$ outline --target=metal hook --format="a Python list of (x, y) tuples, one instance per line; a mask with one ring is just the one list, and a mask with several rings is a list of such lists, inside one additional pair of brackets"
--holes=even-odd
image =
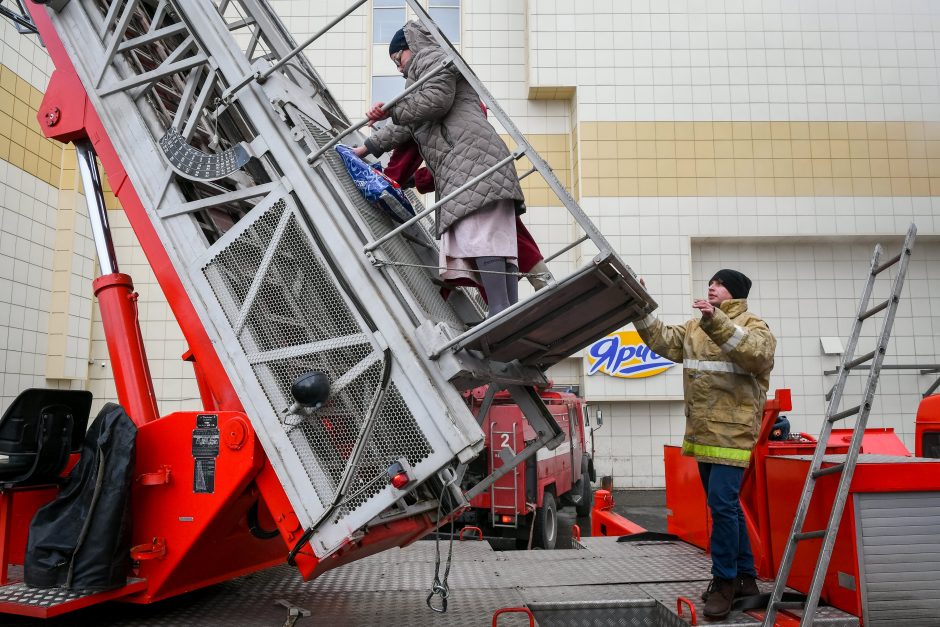
[[(432, 588), (432, 589), (428, 596), (427, 595), (426, 603), (431, 610), (438, 613), (446, 613), (447, 610), (449, 591), (447, 586), (440, 583), (436, 578)], [(432, 600), (435, 595), (439, 595), (441, 598), (441, 602), (440, 607), (435, 607)]]

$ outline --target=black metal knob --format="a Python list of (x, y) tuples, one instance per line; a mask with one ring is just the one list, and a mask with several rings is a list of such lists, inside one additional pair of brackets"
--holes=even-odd
[(291, 393), (298, 404), (302, 406), (316, 408), (321, 406), (325, 403), (329, 396), (330, 388), (330, 382), (327, 374), (320, 371), (312, 371), (301, 375), (294, 382), (291, 387)]

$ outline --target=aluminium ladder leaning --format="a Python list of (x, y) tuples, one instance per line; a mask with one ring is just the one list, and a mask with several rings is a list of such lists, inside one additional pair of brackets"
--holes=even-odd
[[(827, 395), (828, 404), (821, 431), (805, 482), (763, 623), (765, 627), (773, 625), (779, 609), (802, 609), (801, 626), (811, 625), (819, 600), (861, 445), (900, 298), (917, 230), (913, 223), (906, 234), (900, 253), (881, 264), (882, 246), (876, 244), (871, 260), (869, 275), (862, 293), (851, 333), (838, 370), (838, 379)], [(781, 601), (796, 553), (798, 543), (809, 539), (823, 539), (805, 601)], [(813, 495), (816, 478), (841, 473), (826, 529), (804, 531), (803, 527)], [(822, 468), (826, 449), (834, 422), (857, 415), (850, 443), (844, 461)], [(871, 361), (861, 403), (854, 407), (839, 411), (840, 406), (849, 371)], [(869, 318), (882, 311), (886, 311), (874, 350), (858, 357), (854, 356), (863, 324)], [(868, 304), (878, 275), (897, 264), (898, 268), (888, 299), (869, 309)]]

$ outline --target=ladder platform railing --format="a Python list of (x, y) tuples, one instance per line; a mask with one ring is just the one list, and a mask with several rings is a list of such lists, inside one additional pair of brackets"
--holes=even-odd
[(524, 152), (514, 152), (498, 162), (480, 174), (446, 195), (388, 233), (377, 239), (366, 244), (363, 248), (364, 252), (368, 255), (372, 253), (384, 243), (405, 231), (426, 217), (432, 214), (440, 207), (471, 187), (484, 180), (506, 165), (525, 156)]
[[(381, 106), (381, 111), (386, 112), (398, 102), (421, 87), (432, 78), (451, 65), (454, 61), (448, 58), (444, 60), (437, 66)], [(306, 159), (308, 164), (312, 164), (329, 149), (354, 132), (364, 127), (372, 121), (368, 116), (347, 127), (326, 144), (308, 155)], [(487, 171), (487, 176), (493, 172)], [(481, 175), (480, 180), (486, 177)], [(479, 180), (473, 180), (475, 184)]]

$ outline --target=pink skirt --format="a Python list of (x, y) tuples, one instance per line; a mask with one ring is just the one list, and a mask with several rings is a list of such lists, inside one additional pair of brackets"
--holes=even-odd
[(507, 257), (507, 262), (518, 266), (518, 251), (516, 229), (515, 202), (510, 199), (502, 199), (489, 204), (477, 211), (457, 221), (441, 235), (439, 264), (442, 278), (448, 280), (463, 278), (477, 281), (475, 257)]

